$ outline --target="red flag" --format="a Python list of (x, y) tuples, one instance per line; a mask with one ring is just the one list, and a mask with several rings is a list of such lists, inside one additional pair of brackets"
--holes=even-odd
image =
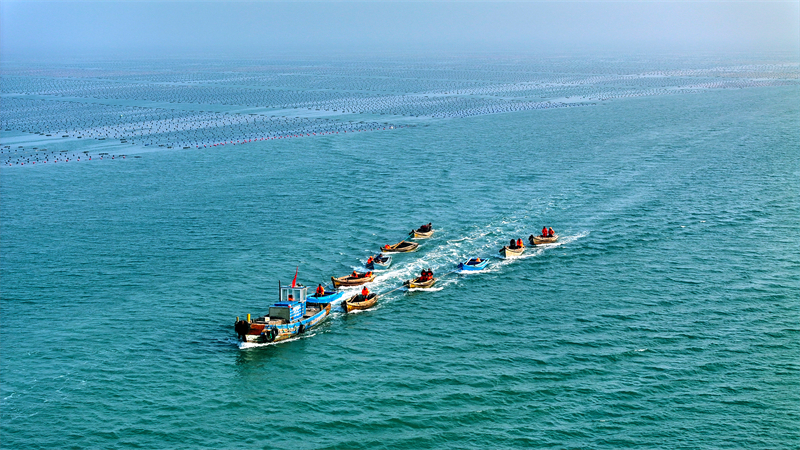
[(296, 271), (292, 284), (292, 288), (296, 287), (296, 282), (297, 274), (299, 267), (300, 266), (297, 266)]

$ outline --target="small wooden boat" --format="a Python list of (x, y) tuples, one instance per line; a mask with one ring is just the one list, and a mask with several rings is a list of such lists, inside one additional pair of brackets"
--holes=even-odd
[(410, 233), (411, 238), (418, 239), (424, 239), (429, 238), (433, 235), (434, 231), (433, 229), (426, 225), (425, 225), (415, 230), (412, 230)]
[(251, 321), (249, 313), (246, 320), (237, 320), (234, 328), (239, 339), (244, 343), (265, 343), (281, 341), (302, 334), (306, 331), (318, 325), (329, 315), (331, 308), (331, 303), (312, 301), (307, 296), (307, 286), (281, 286), (279, 290), (279, 302), (270, 306), (268, 314)]
[(333, 281), (334, 288), (338, 288), (341, 286), (357, 286), (372, 282), (375, 278), (375, 274), (359, 274), (359, 276), (354, 277), (351, 275), (346, 276), (337, 278), (331, 277), (332, 283)]
[(488, 259), (484, 258), (471, 258), (466, 261), (459, 263), (458, 268), (463, 271), (472, 272), (477, 272), (483, 270), (488, 264)]
[(411, 252), (416, 251), (420, 243), (410, 242), (404, 240), (394, 245), (385, 245), (382, 249), (381, 247), (381, 252), (386, 253), (394, 253)]
[(358, 294), (350, 298), (343, 302), (342, 306), (344, 310), (348, 313), (355, 310), (364, 310), (369, 308), (375, 305), (378, 299), (378, 294), (374, 293), (369, 293), (365, 299), (363, 295)]
[(377, 270), (387, 269), (391, 265), (392, 261), (392, 256), (386, 256), (381, 253), (372, 256), (373, 262), (369, 263), (365, 263), (366, 269), (370, 270), (374, 270), (379, 269)]
[(544, 236), (540, 235), (536, 236), (532, 235), (529, 236), (529, 243), (532, 245), (546, 244), (553, 243), (557, 242), (559, 235), (555, 234), (552, 236)]
[(402, 284), (410, 289), (412, 288), (421, 289), (429, 288), (433, 286), (437, 280), (436, 278), (432, 278), (425, 281), (420, 281), (420, 277), (411, 280), (407, 280)]
[(522, 255), (525, 249), (524, 247), (512, 248), (508, 246), (504, 246), (499, 252), (506, 258), (518, 257)]

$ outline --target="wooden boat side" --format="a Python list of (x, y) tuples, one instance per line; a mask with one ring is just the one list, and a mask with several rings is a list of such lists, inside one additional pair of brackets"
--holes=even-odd
[(343, 307), (346, 312), (350, 312), (354, 310), (364, 310), (369, 308), (373, 306), (377, 303), (378, 298), (378, 294), (372, 292), (365, 301), (358, 302), (353, 301), (361, 295), (357, 294), (343, 302)]
[(531, 238), (529, 238), (529, 242), (533, 245), (535, 245), (553, 243), (557, 242), (557, 241), (559, 237), (557, 234), (551, 237), (534, 236)]
[(420, 282), (418, 276), (416, 279), (404, 281), (404, 285), (410, 288), (429, 288), (433, 286), (437, 280), (435, 277), (427, 281)]
[(427, 232), (423, 232), (418, 230), (414, 230), (411, 232), (412, 238), (419, 239), (424, 239), (429, 238), (433, 235), (434, 231), (435, 230), (431, 230)]
[(523, 247), (515, 249), (512, 249), (507, 246), (504, 246), (500, 251), (501, 254), (505, 257), (514, 257), (521, 256), (526, 248)]
[(368, 277), (361, 277), (355, 278), (348, 276), (338, 278), (334, 277), (330, 277), (335, 288), (342, 286), (357, 286), (365, 284), (373, 281), (376, 277), (374, 274)]
[(411, 242), (405, 240), (391, 246), (382, 248), (381, 251), (383, 253), (396, 253), (411, 252), (415, 251), (419, 247), (419, 243)]

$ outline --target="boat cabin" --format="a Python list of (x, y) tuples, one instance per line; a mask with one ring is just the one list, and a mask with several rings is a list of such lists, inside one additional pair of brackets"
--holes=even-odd
[(280, 289), (279, 301), (269, 307), (269, 317), (272, 319), (281, 319), (289, 323), (299, 321), (306, 313), (306, 307), (307, 287), (303, 286), (292, 287), (288, 286), (281, 286)]
[[(300, 285), (295, 287), (287, 286), (280, 286), (280, 295), (279, 302), (290, 302), (288, 301), (306, 302), (307, 294), (308, 287)], [(291, 295), (292, 300), (288, 299)]]

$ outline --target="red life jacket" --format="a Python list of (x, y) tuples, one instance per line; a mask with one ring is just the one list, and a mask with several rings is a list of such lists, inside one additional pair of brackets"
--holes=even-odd
[(548, 236), (547, 228), (545, 227), (543, 227), (541, 236), (544, 237)]
[(369, 290), (365, 287), (364, 287), (361, 292), (361, 295), (366, 298), (369, 294)]

